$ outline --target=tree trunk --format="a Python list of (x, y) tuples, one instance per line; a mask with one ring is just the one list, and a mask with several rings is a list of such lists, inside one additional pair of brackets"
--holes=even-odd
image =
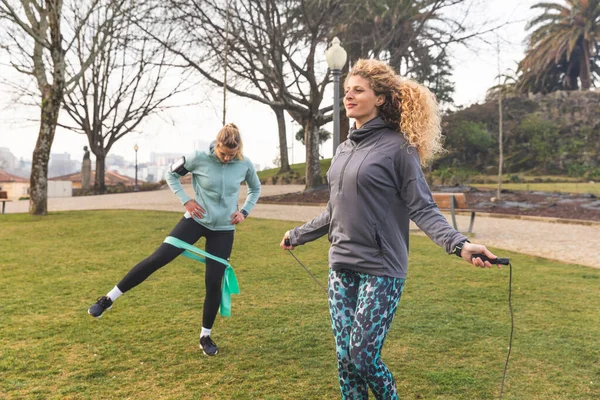
[[(29, 214), (34, 215), (46, 215), (48, 211), (47, 206), (48, 192), (47, 194), (48, 166), (51, 148), (56, 130), (58, 117), (64, 93), (65, 81), (65, 64), (60, 25), (62, 2), (46, 1), (47, 8), (48, 26), (50, 33), (50, 53), (53, 65), (52, 74), (53, 80), (50, 85), (47, 81), (42, 48), (40, 42), (35, 40), (33, 60), (35, 74), (41, 94), (41, 104), (40, 127), (36, 144), (32, 157), (32, 166), (30, 178), (30, 195)], [(38, 31), (44, 35), (46, 31)]]
[(280, 168), (279, 173), (283, 173), (287, 172), (291, 170), (289, 162), (288, 154), (287, 141), (287, 134), (285, 122), (285, 116), (283, 108), (273, 108), (277, 118), (279, 137), (280, 161)]
[(590, 48), (588, 40), (583, 40), (582, 46), (583, 48), (583, 52), (582, 56), (580, 60), (580, 72), (581, 86), (582, 90), (589, 90), (591, 87), (591, 68), (590, 63), (591, 63), (589, 50)]
[(319, 151), (318, 128), (314, 120), (312, 119), (306, 119), (304, 130), (305, 137), (306, 159), (306, 183), (305, 190), (312, 190), (322, 184), (320, 173)]
[(32, 165), (30, 179), (30, 196), (29, 213), (32, 215), (46, 215), (48, 211), (47, 206), (47, 194), (48, 166), (51, 148), (55, 134), (57, 122), (62, 96), (62, 84), (58, 87), (46, 87), (42, 92), (42, 97), (40, 127), (37, 142), (32, 157)]
[(106, 193), (105, 174), (105, 155), (103, 154), (97, 155), (99, 154), (94, 153), (96, 157), (96, 167), (94, 187), (94, 191), (99, 194), (103, 194)]
[(498, 140), (499, 144), (499, 157), (498, 176), (497, 199), (501, 200), (502, 183), (504, 154), (503, 153), (503, 114), (502, 99), (503, 95), (501, 91), (499, 93), (498, 105), (499, 115), (499, 131), (498, 136), (499, 136)]

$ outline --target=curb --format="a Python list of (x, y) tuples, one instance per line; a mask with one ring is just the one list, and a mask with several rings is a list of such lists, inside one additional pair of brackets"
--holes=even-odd
[[(565, 218), (547, 217), (536, 216), (522, 215), (508, 214), (494, 213), (482, 212), (476, 211), (476, 214), (483, 217), (495, 218), (514, 219), (527, 220), (541, 222), (552, 223), (569, 224), (573, 225), (594, 226), (600, 226), (600, 221), (583, 220), (569, 219)], [(465, 214), (457, 209), (455, 212), (457, 214)]]

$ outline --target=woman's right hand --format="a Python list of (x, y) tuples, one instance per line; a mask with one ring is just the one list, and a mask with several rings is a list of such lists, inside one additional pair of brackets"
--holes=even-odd
[(280, 247), (285, 250), (293, 250), (294, 248), (294, 246), (287, 246), (285, 242), (286, 242), (286, 239), (289, 239), (289, 231), (287, 231), (284, 235), (284, 236), (280, 244)]
[(202, 219), (205, 213), (207, 212), (194, 200), (190, 200), (184, 204), (184, 206), (191, 216), (197, 218)]

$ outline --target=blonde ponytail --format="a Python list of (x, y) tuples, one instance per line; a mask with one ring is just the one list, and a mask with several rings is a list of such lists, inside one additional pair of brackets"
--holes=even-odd
[(232, 123), (228, 123), (218, 132), (216, 140), (218, 145), (222, 145), (232, 150), (237, 150), (235, 158), (242, 160), (243, 158), (243, 145), (239, 129), (236, 125)]

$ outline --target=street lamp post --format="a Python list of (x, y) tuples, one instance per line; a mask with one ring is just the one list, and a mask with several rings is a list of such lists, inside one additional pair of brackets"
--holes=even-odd
[(139, 148), (137, 144), (134, 145), (135, 155), (135, 183), (134, 190), (136, 193), (139, 189), (138, 186), (138, 170), (137, 153), (139, 149)]
[(333, 76), (334, 88), (333, 115), (333, 156), (340, 143), (340, 91), (339, 84), (341, 71), (347, 60), (347, 54), (343, 47), (340, 44), (340, 40), (336, 37), (334, 37), (331, 43), (331, 45), (326, 52), (326, 58), (328, 66), (331, 71)]

